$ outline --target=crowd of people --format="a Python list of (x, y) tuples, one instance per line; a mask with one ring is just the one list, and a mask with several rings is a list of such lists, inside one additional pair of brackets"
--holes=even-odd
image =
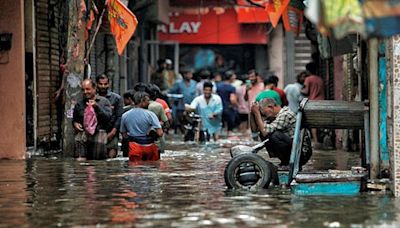
[(105, 75), (98, 76), (95, 81), (86, 78), (82, 83), (83, 99), (75, 105), (73, 117), (73, 124), (75, 131), (77, 158), (82, 159), (96, 159), (113, 158), (117, 156), (120, 133), (122, 137), (122, 150), (124, 156), (128, 156), (131, 161), (158, 160), (165, 149), (165, 140), (164, 133), (170, 129), (180, 133), (185, 133), (184, 120), (188, 113), (195, 112), (201, 117), (202, 129), (209, 137), (216, 141), (220, 138), (221, 133), (225, 132), (227, 137), (232, 137), (232, 132), (236, 129), (242, 134), (252, 136), (254, 140), (269, 138), (268, 151), (272, 157), (278, 157), (284, 166), (289, 162), (291, 143), (293, 138), (295, 121), (300, 101), (304, 97), (311, 99), (324, 99), (324, 85), (322, 79), (316, 75), (316, 66), (314, 62), (306, 65), (307, 70), (297, 75), (297, 82), (288, 85), (283, 89), (278, 87), (279, 78), (273, 74), (263, 78), (256, 70), (252, 69), (239, 79), (233, 69), (225, 72), (211, 72), (205, 69), (199, 72), (199, 82), (193, 79), (193, 72), (190, 68), (182, 67), (177, 75), (171, 68), (172, 62), (167, 60), (158, 61), (159, 68), (151, 75), (150, 83), (139, 83), (135, 85), (133, 90), (125, 93), (121, 96), (110, 91), (110, 79)]

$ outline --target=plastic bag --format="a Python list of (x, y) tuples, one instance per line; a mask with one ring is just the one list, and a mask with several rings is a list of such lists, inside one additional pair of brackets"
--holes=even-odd
[(84, 120), (83, 122), (85, 131), (90, 135), (92, 135), (95, 133), (97, 125), (97, 119), (95, 111), (93, 107), (89, 105), (85, 108), (84, 115)]

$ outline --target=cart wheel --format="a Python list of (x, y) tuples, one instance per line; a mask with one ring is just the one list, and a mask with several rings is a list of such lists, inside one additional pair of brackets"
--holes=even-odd
[(225, 182), (228, 188), (243, 189), (247, 189), (268, 188), (272, 178), (273, 166), (272, 164), (264, 159), (260, 155), (254, 154), (241, 154), (243, 155), (238, 155), (231, 159), (226, 167), (224, 172), (224, 176)]

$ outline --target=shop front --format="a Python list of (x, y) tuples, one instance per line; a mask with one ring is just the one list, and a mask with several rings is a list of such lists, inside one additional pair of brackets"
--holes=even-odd
[(179, 62), (181, 64), (192, 68), (196, 71), (207, 69), (213, 71), (224, 71), (232, 69), (242, 74), (254, 68), (261, 72), (265, 71), (268, 67), (267, 54), (268, 33), (269, 29), (267, 15), (263, 9), (258, 9), (253, 7), (211, 6), (200, 7), (190, 6), (184, 7), (171, 7), (170, 12), (170, 23), (159, 25), (158, 30), (158, 37), (161, 42), (174, 42), (179, 44), (179, 59), (175, 59), (172, 48), (160, 48), (158, 57), (163, 58), (169, 58)]

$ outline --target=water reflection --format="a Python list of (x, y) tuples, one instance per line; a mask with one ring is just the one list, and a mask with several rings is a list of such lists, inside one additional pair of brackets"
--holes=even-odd
[[(0, 161), (0, 226), (28, 226), (37, 227), (60, 226), (110, 225), (123, 224), (128, 226), (143, 227), (153, 226), (162, 227), (170, 226), (177, 227), (223, 226), (250, 227), (280, 226), (309, 227), (354, 227), (380, 225), (395, 226), (400, 223), (398, 217), (400, 212), (398, 200), (381, 194), (367, 193), (356, 196), (342, 196), (338, 197), (326, 196), (303, 197), (292, 195), (288, 189), (281, 188), (253, 191), (230, 191), (226, 189), (223, 178), (223, 171), (230, 156), (227, 148), (233, 143), (228, 142), (203, 146), (173, 142), (160, 161), (156, 162), (131, 164), (125, 159), (118, 159), (107, 161), (97, 161), (79, 162), (67, 159), (53, 158), (36, 158), (26, 161)], [(358, 155), (354, 153), (340, 152), (316, 152), (309, 167), (347, 168), (358, 163)]]

